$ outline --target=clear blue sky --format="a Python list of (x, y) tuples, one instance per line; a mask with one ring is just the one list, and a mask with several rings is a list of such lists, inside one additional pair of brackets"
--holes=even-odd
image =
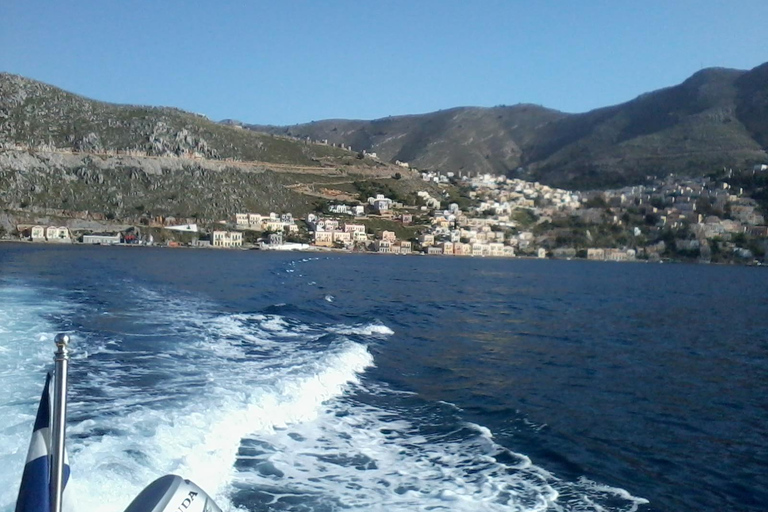
[(230, 118), (258, 124), (290, 124), (330, 118), (372, 119), (392, 115), (423, 113), (457, 106), (532, 103), (569, 112), (580, 112), (629, 100), (641, 93), (679, 83), (703, 67), (752, 68), (768, 60), (768, 0), (518, 0), (291, 1), (97, 0), (58, 1), (0, 0), (0, 70), (27, 76), (88, 97), (111, 102), (172, 106), (206, 115), (215, 120)]

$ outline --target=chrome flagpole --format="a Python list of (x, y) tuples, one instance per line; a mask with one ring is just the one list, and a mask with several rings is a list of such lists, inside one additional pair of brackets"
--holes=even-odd
[(69, 357), (68, 346), (70, 339), (67, 334), (58, 334), (54, 340), (57, 347), (55, 354), (55, 374), (53, 398), (53, 415), (51, 425), (51, 479), (50, 483), (51, 493), (51, 512), (62, 512), (62, 498), (64, 479), (65, 433), (66, 421), (67, 393), (67, 378)]

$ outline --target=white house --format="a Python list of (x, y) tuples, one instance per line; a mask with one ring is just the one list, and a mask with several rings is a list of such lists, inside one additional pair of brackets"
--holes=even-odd
[(71, 243), (71, 237), (69, 231), (67, 227), (59, 226), (50, 226), (46, 228), (46, 239), (50, 242)]
[(37, 225), (31, 228), (30, 237), (32, 241), (45, 241), (45, 227)]
[(121, 238), (119, 234), (92, 234), (90, 235), (83, 235), (83, 243), (89, 244), (100, 245), (112, 245), (121, 243)]

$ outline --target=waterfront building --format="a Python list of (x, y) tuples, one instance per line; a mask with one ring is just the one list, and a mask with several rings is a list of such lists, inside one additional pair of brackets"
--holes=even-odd
[(314, 243), (316, 246), (327, 247), (331, 247), (333, 244), (333, 231), (314, 231)]
[(119, 234), (92, 234), (90, 235), (83, 235), (83, 243), (87, 244), (102, 245), (112, 245), (121, 243), (121, 238)]
[(45, 241), (45, 227), (37, 225), (31, 228), (30, 237), (32, 241)]
[(243, 240), (241, 232), (233, 231), (213, 231), (212, 236), (212, 247), (228, 248), (241, 247)]
[(420, 243), (423, 247), (427, 247), (433, 245), (434, 245), (434, 235), (430, 234), (423, 234), (418, 237), (419, 244)]
[(50, 242), (68, 243), (72, 242), (69, 230), (67, 227), (59, 226), (50, 226), (46, 228), (46, 240)]

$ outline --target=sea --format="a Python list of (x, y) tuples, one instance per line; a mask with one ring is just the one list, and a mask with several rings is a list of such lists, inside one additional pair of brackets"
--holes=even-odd
[(203, 488), (224, 511), (579, 511), (764, 511), (768, 509), (768, 268), (753, 267), (351, 254), (0, 244), (0, 512), (13, 511), (45, 373), (53, 369), (54, 335), (71, 335), (66, 447), (72, 471), (65, 509), (87, 512), (121, 512), (146, 485), (166, 473), (179, 474)]

